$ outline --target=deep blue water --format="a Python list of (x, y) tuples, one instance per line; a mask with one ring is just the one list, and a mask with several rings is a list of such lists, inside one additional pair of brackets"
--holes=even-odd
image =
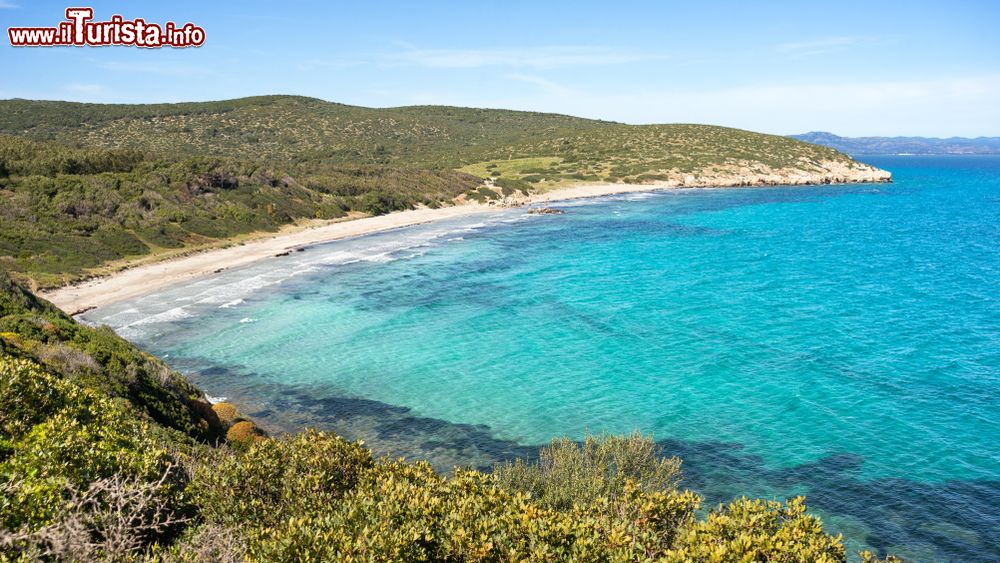
[(1000, 560), (1000, 157), (886, 157), (865, 159), (894, 173), (894, 184), (780, 188), (678, 190), (564, 203), (565, 215), (529, 216), (518, 210), (328, 244), (86, 314), (171, 361), (211, 393), (228, 397), (275, 431), (318, 425), (363, 440), (378, 450), (430, 459), (439, 466), (480, 465), (530, 452), (554, 436), (641, 430), (685, 460), (686, 484), (716, 503), (741, 494), (781, 498), (802, 493), (831, 529), (844, 534), (849, 549), (872, 548), (922, 560)]

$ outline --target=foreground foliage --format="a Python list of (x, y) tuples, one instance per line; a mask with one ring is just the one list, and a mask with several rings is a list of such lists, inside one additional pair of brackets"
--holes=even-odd
[[(226, 432), (200, 390), (160, 360), (142, 351), (118, 336), (107, 327), (93, 328), (80, 324), (46, 301), (39, 299), (14, 281), (0, 268), (0, 351), (13, 357), (32, 360), (50, 372), (104, 397), (121, 399), (157, 424), (154, 428), (178, 432), (197, 440), (214, 441)], [(25, 400), (9, 403), (7, 416), (30, 421), (36, 405), (30, 397)]]
[[(427, 463), (375, 458), (367, 448), (329, 433), (308, 431), (271, 440), (254, 431), (255, 439), (222, 441), (223, 431), (248, 422), (229, 404), (204, 409), (198, 391), (166, 368), (158, 387), (143, 387), (139, 379), (119, 379), (114, 367), (136, 374), (160, 364), (106, 331), (82, 327), (0, 274), (0, 483), (0, 560), (66, 559), (75, 560), (247, 561), (411, 560), (760, 561), (844, 561), (841, 540), (825, 533), (819, 520), (807, 513), (802, 499), (779, 502), (741, 499), (699, 517), (700, 497), (679, 488), (680, 460), (663, 456), (651, 439), (637, 435), (589, 437), (581, 445), (562, 438), (542, 450), (537, 464), (520, 461), (498, 466), (493, 474), (457, 469), (449, 476), (435, 472)], [(177, 406), (177, 417), (161, 419), (151, 394)], [(66, 346), (63, 354), (47, 355), (45, 346)], [(212, 428), (187, 423), (197, 416)]]
[(567, 438), (554, 440), (548, 447), (542, 449), (536, 463), (519, 460), (497, 465), (492, 473), (503, 488), (524, 492), (543, 506), (561, 510), (572, 508), (574, 504), (593, 504), (603, 498), (615, 500), (624, 495), (627, 487), (650, 493), (675, 489), (681, 480), (681, 460), (675, 457), (666, 458), (649, 438), (636, 434), (628, 436), (587, 436), (581, 445)]

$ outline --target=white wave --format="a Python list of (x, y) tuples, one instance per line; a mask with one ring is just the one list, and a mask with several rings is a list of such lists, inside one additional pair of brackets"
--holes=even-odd
[(557, 206), (561, 208), (577, 207), (581, 207), (601, 204), (602, 203), (606, 203), (608, 199), (613, 196), (604, 196), (602, 197), (598, 197), (582, 199), (564, 200), (551, 202), (551, 206)]
[(416, 258), (422, 256), (426, 254), (426, 250), (421, 252), (415, 252), (407, 255), (402, 258), (404, 259), (409, 259)]
[(111, 320), (123, 316), (127, 316), (140, 314), (140, 311), (135, 307), (129, 307), (122, 310), (100, 318), (102, 323), (111, 325), (115, 323)]
[(180, 306), (168, 309), (162, 312), (144, 317), (122, 326), (121, 328), (126, 329), (144, 325), (165, 322), (173, 322), (193, 316), (186, 308), (186, 306)]
[[(93, 318), (129, 333), (148, 332), (140, 327), (174, 322), (197, 315), (205, 308), (229, 309), (244, 303), (249, 296), (261, 290), (322, 269), (361, 262), (386, 263), (399, 259), (411, 259), (428, 253), (434, 247), (447, 242), (460, 242), (465, 240), (465, 235), (491, 227), (531, 219), (529, 215), (521, 211), (516, 214), (506, 213), (484, 220), (480, 219), (474, 222), (449, 222), (403, 229), (312, 246), (308, 251), (281, 258), (281, 262), (267, 260), (241, 268), (228, 269), (224, 272), (133, 301), (130, 307), (101, 318), (99, 310)], [(254, 319), (244, 319), (239, 322), (252, 322)]]
[(638, 193), (625, 194), (621, 199), (627, 201), (638, 201), (653, 198), (658, 196), (658, 194), (651, 192), (642, 192)]

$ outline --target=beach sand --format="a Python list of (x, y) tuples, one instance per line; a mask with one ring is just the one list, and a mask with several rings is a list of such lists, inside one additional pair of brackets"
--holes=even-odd
[[(501, 212), (505, 207), (471, 203), (436, 209), (423, 208), (345, 221), (332, 222), (304, 229), (288, 229), (232, 246), (197, 252), (157, 262), (130, 267), (106, 276), (44, 292), (42, 296), (70, 314), (75, 315), (90, 309), (145, 295), (178, 283), (192, 280), (287, 252), (295, 248), (441, 220), (477, 214)], [(531, 204), (633, 192), (653, 191), (673, 187), (669, 185), (605, 184), (589, 184), (572, 186), (529, 196), (517, 202)]]

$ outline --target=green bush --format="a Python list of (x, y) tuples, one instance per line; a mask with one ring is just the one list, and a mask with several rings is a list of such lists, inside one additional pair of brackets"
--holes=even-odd
[(238, 455), (229, 450), (212, 451), (196, 468), (189, 491), (202, 516), (210, 522), (233, 525), (247, 522), (253, 525), (268, 526), (301, 513), (305, 514), (317, 507), (327, 507), (355, 485), (362, 471), (373, 465), (372, 453), (359, 444), (348, 442), (335, 435), (310, 431), (280, 439), (256, 441), (243, 453)]
[(501, 178), (496, 180), (496, 185), (500, 187), (503, 191), (504, 195), (509, 195), (519, 191), (525, 194), (530, 194), (533, 188), (531, 184), (525, 180), (508, 178)]
[(587, 436), (581, 445), (566, 438), (553, 440), (550, 445), (541, 449), (537, 464), (519, 460), (494, 466), (494, 474), (502, 488), (526, 493), (542, 505), (562, 510), (569, 509), (575, 504), (588, 505), (603, 497), (614, 500), (622, 496), (629, 481), (642, 492), (673, 491), (681, 480), (680, 461), (677, 457), (666, 458), (651, 438), (636, 434), (626, 436)]
[[(21, 404), (16, 410), (6, 402), (2, 405), (5, 411), (9, 408), (20, 417), (21, 425), (4, 424), (6, 445), (4, 458), (0, 463), (0, 482), (13, 483), (12, 488), (0, 501), (0, 521), (6, 529), (35, 528), (49, 524), (62, 505), (68, 485), (80, 488), (98, 479), (121, 475), (136, 479), (156, 481), (164, 474), (170, 461), (164, 446), (156, 437), (148, 422), (141, 418), (122, 400), (110, 399), (49, 374), (33, 362), (1, 354), (0, 359), (0, 375), (3, 379), (3, 390), (20, 390), (19, 397), (40, 399), (38, 403)], [(168, 487), (163, 494), (174, 494)]]
[(372, 215), (381, 215), (400, 210), (411, 209), (414, 204), (407, 199), (396, 194), (385, 192), (373, 192), (366, 194), (362, 197), (358, 206), (359, 210)]
[(24, 360), (16, 360), (10, 356), (0, 352), (0, 439), (7, 450), (17, 440), (66, 404), (67, 384), (46, 374), (39, 368)]
[(77, 323), (49, 303), (34, 296), (12, 280), (6, 272), (0, 269), (0, 333), (8, 333), (17, 337), (3, 340), (4, 349), (38, 362), (51, 372), (55, 372), (81, 386), (108, 396), (126, 399), (161, 425), (204, 441), (212, 441), (222, 436), (225, 432), (199, 390), (179, 374), (173, 371), (160, 360), (140, 350), (117, 335), (108, 327), (93, 328)]
[(691, 493), (657, 493), (648, 495), (634, 488), (626, 489), (623, 510), (615, 515), (604, 498), (593, 507), (562, 511), (540, 508), (521, 493), (512, 494), (496, 486), (491, 477), (474, 471), (458, 471), (450, 479), (440, 476), (424, 463), (383, 462), (375, 466), (342, 501), (323, 510), (289, 517), (281, 526), (265, 529), (251, 541), (250, 552), (256, 560), (333, 560), (356, 559), (376, 561), (478, 560), (641, 560), (664, 554), (678, 528), (690, 520), (699, 500)]
[[(540, 501), (512, 486), (510, 478), (460, 470), (450, 477), (441, 476), (423, 462), (384, 461), (356, 463), (335, 463), (352, 480), (332, 485), (316, 486), (314, 463), (301, 463), (329, 447), (330, 436), (316, 435), (255, 444), (245, 455), (220, 464), (210, 462), (195, 481), (200, 491), (234, 491), (226, 500), (195, 495), (210, 522), (237, 526), (252, 560), (544, 560), (631, 561), (657, 559), (684, 560), (691, 553), (695, 560), (713, 560), (713, 546), (720, 543), (723, 554), (735, 554), (735, 558), (765, 554), (772, 560), (843, 560), (839, 539), (825, 535), (818, 521), (803, 514), (799, 499), (786, 506), (776, 503), (747, 507), (742, 500), (700, 522), (695, 515), (701, 499), (693, 493), (676, 491), (677, 461), (661, 459), (649, 440), (639, 436), (589, 438), (582, 447), (567, 441), (556, 441), (544, 454), (553, 470), (543, 475), (557, 479), (555, 502)], [(293, 489), (308, 492), (309, 504), (289, 496), (289, 483), (298, 481), (304, 473), (313, 476)], [(335, 457), (341, 459), (346, 443), (333, 439)], [(572, 473), (580, 477), (584, 487), (565, 481)], [(204, 485), (201, 476), (223, 480)], [(278, 459), (290, 459), (289, 467), (282, 467)], [(245, 519), (233, 518), (234, 512), (245, 514)]]
[(845, 553), (839, 537), (834, 537), (823, 533), (820, 519), (807, 514), (803, 498), (799, 497), (784, 503), (743, 498), (712, 512), (705, 520), (696, 522), (681, 533), (676, 547), (670, 551), (671, 559), (693, 561), (794, 561), (828, 563), (845, 561)]

